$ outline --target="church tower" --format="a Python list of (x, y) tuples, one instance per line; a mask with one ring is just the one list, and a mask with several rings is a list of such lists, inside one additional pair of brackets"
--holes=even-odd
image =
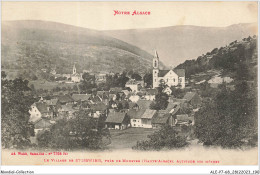
[(73, 74), (76, 74), (76, 68), (74, 63), (73, 70)]
[(159, 81), (158, 83), (159, 66), (159, 58), (156, 50), (155, 49), (155, 54), (153, 60), (153, 88), (159, 87), (158, 86)]

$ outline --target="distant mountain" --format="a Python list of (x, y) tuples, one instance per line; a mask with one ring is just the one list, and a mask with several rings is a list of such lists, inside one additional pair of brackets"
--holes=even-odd
[(57, 73), (71, 73), (74, 62), (77, 68), (78, 72), (82, 72), (83, 70), (94, 71), (120, 72), (125, 71), (132, 70), (140, 72), (144, 72), (151, 68), (153, 56), (146, 52), (135, 46), (111, 37), (104, 35), (102, 32), (54, 22), (40, 21), (7, 21), (2, 23), (2, 69), (10, 69), (17, 70), (21, 73), (25, 72), (37, 75), (41, 73), (41, 69), (46, 69), (49, 71), (55, 68)]
[(235, 40), (240, 40), (251, 35), (257, 34), (257, 24), (252, 23), (248, 24), (237, 24), (226, 27), (212, 27), (188, 26), (176, 26), (159, 28), (143, 29), (120, 30), (104, 31), (107, 35), (121, 40), (134, 45), (152, 54), (154, 49), (157, 49), (160, 59), (165, 65), (172, 66), (176, 66), (181, 63), (188, 59), (192, 59), (196, 58), (206, 52), (215, 48), (227, 45), (231, 42)]

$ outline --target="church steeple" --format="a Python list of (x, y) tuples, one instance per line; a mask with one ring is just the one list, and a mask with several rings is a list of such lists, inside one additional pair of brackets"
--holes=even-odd
[(155, 49), (155, 54), (153, 60), (153, 68), (155, 69), (159, 69), (159, 59), (157, 51)]
[(73, 70), (73, 74), (76, 74), (76, 69), (75, 64), (74, 62)]
[(155, 53), (154, 58), (158, 58), (159, 59), (157, 51), (155, 49)]
[(158, 83), (159, 79), (158, 81), (159, 69), (159, 58), (156, 50), (155, 49), (155, 54), (153, 60), (153, 88), (154, 88), (158, 87)]

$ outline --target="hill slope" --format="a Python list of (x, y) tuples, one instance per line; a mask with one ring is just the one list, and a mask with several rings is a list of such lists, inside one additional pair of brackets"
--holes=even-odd
[(235, 40), (240, 40), (251, 35), (257, 34), (257, 24), (236, 24), (226, 27), (210, 27), (188, 26), (176, 26), (160, 28), (148, 29), (119, 30), (105, 31), (106, 34), (110, 36), (121, 40), (134, 45), (150, 53), (156, 48), (160, 57), (161, 61), (168, 65), (176, 66), (181, 63), (188, 59), (193, 59), (213, 48), (218, 47), (224, 46)]
[(216, 48), (209, 52), (200, 56), (195, 60), (187, 60), (183, 63), (176, 67), (179, 68), (185, 69), (186, 73), (186, 77), (189, 78), (194, 75), (203, 73), (208, 72), (213, 70), (217, 70), (221, 71), (222, 76), (227, 76), (237, 80), (242, 80), (244, 76), (246, 81), (253, 81), (257, 82), (257, 63), (258, 59), (257, 54), (257, 37), (249, 37), (244, 39), (240, 41), (233, 41), (228, 45), (224, 47)]
[(28, 71), (31, 73), (39, 74), (42, 68), (49, 70), (56, 67), (57, 73), (71, 73), (73, 64), (75, 62), (79, 73), (83, 70), (120, 72), (124, 70), (134, 70), (142, 73), (151, 67), (152, 55), (148, 54), (147, 52), (125, 42), (106, 36), (101, 32), (54, 22), (38, 21), (8, 21), (2, 23), (2, 68), (17, 70), (21, 73)]

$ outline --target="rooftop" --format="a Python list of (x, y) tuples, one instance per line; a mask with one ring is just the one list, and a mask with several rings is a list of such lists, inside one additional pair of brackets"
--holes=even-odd
[(124, 121), (126, 114), (127, 113), (121, 112), (110, 112), (105, 122), (108, 123), (122, 123)]

